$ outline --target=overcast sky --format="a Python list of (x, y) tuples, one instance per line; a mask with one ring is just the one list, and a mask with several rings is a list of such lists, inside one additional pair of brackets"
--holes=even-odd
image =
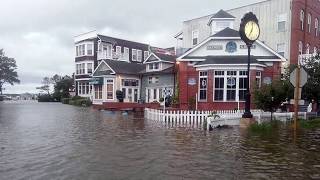
[(154, 46), (163, 47), (175, 46), (174, 35), (181, 29), (182, 21), (217, 12), (220, 9), (228, 9), (260, 1), (262, 0), (223, 0), (161, 0), (157, 1), (151, 0), (137, 0), (133, 1), (129, 0), (1, 0), (0, 9), (0, 48), (4, 49), (7, 56), (16, 58), (18, 68), (18, 73), (22, 84), (13, 86), (5, 86), (5, 93), (14, 93), (37, 92), (35, 87), (39, 86), (42, 78), (46, 76), (51, 76), (55, 74), (70, 75), (74, 72), (74, 51), (73, 36), (93, 30), (97, 30), (100, 33), (121, 38), (148, 43)]

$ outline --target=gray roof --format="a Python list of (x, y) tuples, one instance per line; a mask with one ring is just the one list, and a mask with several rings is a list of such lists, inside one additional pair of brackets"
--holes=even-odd
[(214, 18), (214, 19), (218, 19), (221, 18), (219, 19), (228, 18), (236, 18), (227, 12), (221, 9), (221, 10), (212, 16), (211, 19)]
[(154, 54), (160, 58), (160, 59), (164, 61), (175, 62), (176, 60), (176, 56), (166, 54), (154, 53)]
[(123, 61), (109, 60), (104, 60), (111, 68), (111, 69), (115, 71), (115, 73), (119, 74), (123, 74), (136, 75), (144, 69), (145, 69), (145, 65), (144, 64), (136, 63), (131, 63)]
[(240, 36), (239, 32), (235, 30), (228, 27), (219, 32), (211, 36), (214, 37), (240, 37)]
[[(248, 56), (207, 56), (205, 57), (200, 57), (207, 60), (198, 63), (195, 65), (202, 65), (219, 64), (223, 65), (226, 64), (247, 64), (248, 58)], [(266, 65), (262, 62), (260, 62), (256, 59), (261, 59), (255, 56), (251, 56), (251, 63), (253, 64), (257, 64)]]

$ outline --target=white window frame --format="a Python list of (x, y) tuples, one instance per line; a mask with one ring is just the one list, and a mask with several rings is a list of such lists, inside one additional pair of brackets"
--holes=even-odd
[[(106, 100), (109, 101), (113, 101), (115, 98), (114, 99), (115, 95), (114, 88), (115, 90), (114, 84), (114, 82), (115, 84), (114, 79), (105, 79), (105, 85), (106, 91), (105, 89)], [(108, 96), (108, 87), (107, 89), (108, 85), (112, 85), (112, 99), (109, 99)], [(108, 81), (112, 81), (113, 82), (108, 82)]]
[(116, 46), (116, 55), (120, 56), (121, 54), (121, 46)]
[(142, 50), (137, 50), (137, 62), (142, 62), (143, 57)]
[[(81, 42), (83, 43), (79, 43), (75, 45), (75, 50), (76, 52), (75, 57), (91, 56), (94, 56), (94, 43), (92, 42)], [(92, 48), (91, 54), (88, 53), (88, 46), (89, 44)]]
[(130, 49), (128, 47), (124, 47), (124, 59), (127, 61), (129, 61), (130, 53)]
[(308, 13), (308, 17), (307, 21), (308, 25), (308, 32), (311, 33), (311, 25), (312, 17), (310, 13)]
[[(197, 29), (195, 30), (193, 30), (192, 33), (192, 37), (191, 42), (192, 46), (196, 46), (199, 42), (199, 30)], [(194, 39), (196, 39), (196, 44), (194, 44)]]
[[(132, 55), (131, 60), (133, 61), (137, 61), (138, 56), (137, 55), (137, 49), (132, 49)], [(134, 58), (134, 54), (135, 56), (137, 58)]]
[[(93, 95), (94, 99), (98, 100), (102, 100), (103, 98), (103, 88), (104, 90), (103, 85), (94, 85), (93, 90), (94, 90), (94, 94)], [(101, 86), (101, 91), (100, 89)], [(97, 97), (96, 95), (97, 93)]]
[(146, 60), (147, 59), (149, 55), (149, 51), (144, 51), (144, 60)]
[(319, 19), (317, 18), (315, 18), (315, 36), (318, 37), (319, 33)]
[[(209, 72), (207, 71), (199, 71), (198, 92), (198, 101), (205, 102), (208, 100), (208, 78)], [(206, 83), (205, 88), (201, 88), (201, 79), (206, 79), (205, 81)], [(206, 96), (205, 96), (206, 98), (205, 99), (201, 99), (200, 96), (201, 92), (200, 94), (201, 91), (205, 91)]]
[(306, 49), (305, 54), (310, 54), (310, 46), (309, 42), (306, 46)]
[(304, 29), (304, 22), (305, 16), (304, 18), (305, 15), (304, 10), (301, 10), (300, 13), (300, 19), (301, 27), (300, 27), (303, 32)]

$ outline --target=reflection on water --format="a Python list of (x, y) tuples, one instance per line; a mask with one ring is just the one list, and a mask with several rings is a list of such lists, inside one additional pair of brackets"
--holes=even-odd
[(0, 179), (310, 179), (320, 178), (320, 130), (298, 131), (297, 139), (294, 144), (292, 133), (285, 124), (271, 134), (259, 135), (251, 134), (240, 130), (236, 127), (228, 129), (215, 130), (209, 133), (197, 129), (175, 128), (170, 128), (155, 122), (144, 120), (142, 114), (125, 114), (104, 111), (100, 112), (89, 108), (82, 108), (52, 103), (30, 103), (16, 102), (6, 103), (0, 102)]

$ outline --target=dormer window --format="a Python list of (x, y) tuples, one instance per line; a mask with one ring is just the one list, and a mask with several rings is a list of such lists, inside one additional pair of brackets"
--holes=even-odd
[(153, 71), (161, 69), (160, 68), (160, 63), (158, 62), (154, 63), (150, 63), (148, 66), (148, 70)]

